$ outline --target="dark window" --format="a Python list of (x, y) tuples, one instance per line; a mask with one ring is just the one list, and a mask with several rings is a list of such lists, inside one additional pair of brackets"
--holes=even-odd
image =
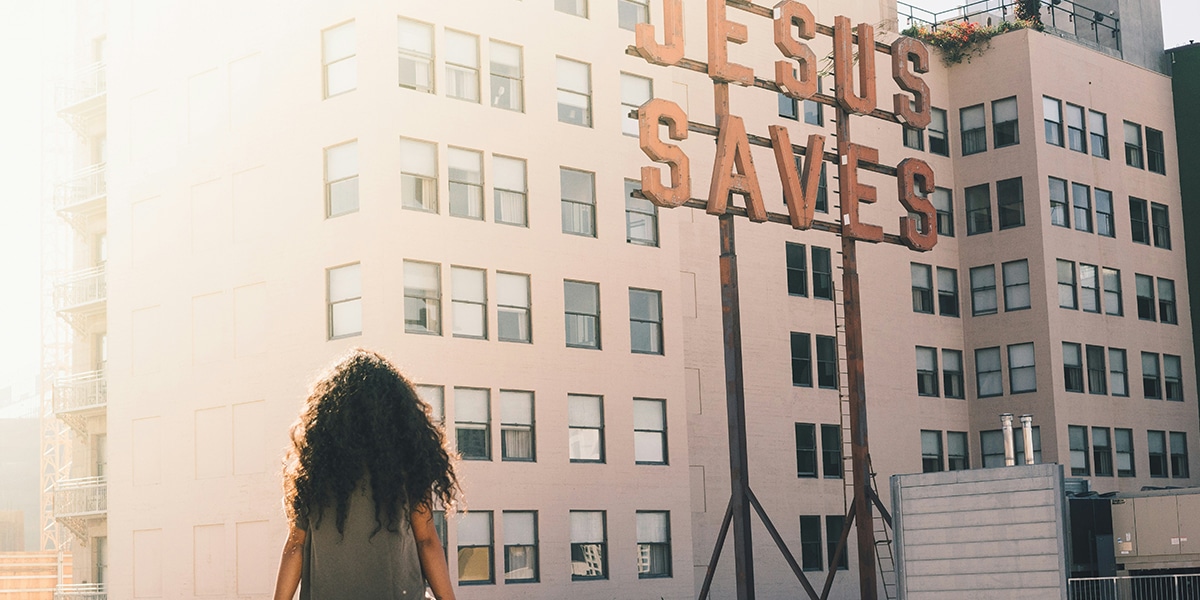
[(804, 478), (814, 478), (818, 476), (817, 442), (815, 425), (810, 423), (795, 423), (797, 467), (797, 477)]
[[(1023, 428), (1017, 427), (1013, 431), (1014, 456), (1015, 464), (1019, 465), (1026, 464), (1024, 448), (1024, 432)], [(1042, 464), (1042, 460), (1040, 430), (1039, 426), (1032, 426), (1031, 431), (1033, 454), (1033, 464)]]
[(638, 549), (638, 578), (666, 578), (672, 576), (672, 567), (669, 512), (664, 511), (636, 511), (636, 526)]
[(946, 111), (936, 108), (931, 108), (931, 121), (927, 129), (929, 141), (929, 151), (934, 154), (945, 156), (949, 156), (947, 117)]
[(902, 128), (903, 145), (908, 148), (924, 151), (924, 130), (905, 125)]
[(833, 300), (831, 256), (829, 249), (815, 246), (811, 246), (812, 258), (813, 283), (812, 288), (813, 298)]
[(1141, 352), (1143, 376), (1143, 391), (1145, 399), (1162, 399), (1162, 385), (1159, 360), (1159, 355), (1156, 353)]
[(938, 382), (937, 349), (928, 347), (916, 346), (916, 369), (918, 394), (922, 396), (939, 396)]
[(961, 109), (960, 114), (962, 146), (962, 155), (965, 156), (986, 151), (987, 147), (986, 128), (986, 123), (983, 104), (973, 106)]
[(471, 388), (455, 388), (455, 423), (457, 448), (462, 458), (468, 460), (491, 460), (490, 411), (490, 390)]
[(1109, 156), (1106, 114), (1088, 110), (1088, 126), (1092, 157), (1093, 156), (1108, 160)]
[(837, 354), (835, 337), (816, 335), (817, 370), (817, 383), (819, 388), (834, 389), (838, 388)]
[(967, 235), (974, 235), (992, 231), (991, 207), (990, 202), (990, 193), (988, 184), (982, 184), (964, 189), (967, 223)]
[(1140, 125), (1126, 121), (1125, 120), (1124, 125), (1125, 145), (1124, 143), (1126, 165), (1141, 169), (1143, 168), (1142, 134)]
[(801, 566), (804, 571), (819, 571), (823, 569), (823, 553), (821, 539), (821, 516), (809, 515), (800, 515)]
[(1141, 199), (1130, 197), (1129, 201), (1130, 207), (1131, 234), (1133, 242), (1149, 245), (1151, 242), (1150, 225), (1147, 206), (1147, 202)]
[(801, 296), (807, 297), (807, 269), (806, 246), (789, 242), (785, 245), (788, 295)]
[(1138, 318), (1142, 320), (1156, 321), (1156, 308), (1154, 278), (1147, 275), (1135, 274), (1135, 286), (1137, 301), (1137, 306)]
[(1066, 227), (1070, 227), (1070, 211), (1068, 210), (1067, 189), (1067, 181), (1053, 177), (1049, 177), (1049, 193), (1051, 212), (1051, 224), (1055, 226)]
[(572, 580), (608, 580), (607, 561), (606, 513), (602, 511), (570, 511), (570, 547)]
[(822, 423), (821, 429), (822, 463), (823, 474), (824, 478), (836, 479), (842, 477), (842, 464), (843, 460), (842, 453), (841, 426)]
[(947, 440), (947, 448), (948, 470), (953, 471), (969, 469), (969, 457), (967, 441), (967, 433), (949, 431), (946, 432)]
[(1024, 226), (1023, 190), (1022, 179), (1018, 177), (997, 182), (997, 210), (1000, 230)]
[(1095, 200), (1096, 232), (1100, 235), (1108, 237), (1115, 237), (1115, 226), (1113, 206), (1113, 197), (1111, 192), (1099, 188), (1095, 188)]
[(1150, 207), (1153, 236), (1153, 245), (1158, 248), (1171, 249), (1171, 240), (1170, 231), (1169, 214), (1167, 206), (1156, 203), (1151, 203)]
[(938, 311), (940, 315), (955, 317), (959, 316), (959, 301), (957, 283), (957, 270), (940, 267), (937, 267), (937, 274), (938, 296)]
[[(831, 515), (826, 517), (826, 537), (828, 554), (830, 558), (830, 562), (833, 562), (837, 547), (840, 541), (844, 525), (845, 517), (841, 515)], [(841, 555), (837, 561), (837, 570), (848, 570), (848, 544), (846, 544)]]
[(1063, 135), (1062, 104), (1059, 100), (1049, 97), (1043, 96), (1043, 104), (1045, 139), (1048, 144), (1059, 146), (1063, 146), (1064, 142)]
[(1064, 385), (1066, 391), (1084, 393), (1083, 365), (1081, 344), (1068, 342), (1063, 342)]
[(1135, 476), (1135, 467), (1133, 443), (1133, 431), (1130, 429), (1124, 429), (1118, 428), (1114, 430), (1116, 472), (1118, 477), (1131, 477)]
[(1004, 442), (1002, 430), (980, 431), (981, 453), (982, 468), (1005, 467), (1005, 457)]
[(1170, 432), (1170, 456), (1171, 476), (1174, 478), (1188, 478), (1189, 474), (1188, 455), (1187, 451), (1186, 432)]
[(1088, 232), (1092, 232), (1091, 201), (1090, 187), (1077, 183), (1072, 183), (1072, 200), (1075, 225), (1076, 230)]
[(1166, 448), (1166, 432), (1150, 430), (1147, 433), (1147, 442), (1149, 461), (1150, 477), (1168, 477), (1168, 464)]
[(1110, 432), (1108, 428), (1092, 427), (1092, 454), (1094, 469), (1094, 475), (1099, 476), (1113, 476), (1113, 467), (1112, 446), (1110, 438)]
[(917, 263), (910, 263), (912, 286), (912, 303), (913, 311), (917, 313), (934, 314), (932, 270), (930, 266)]
[(1074, 310), (1078, 308), (1076, 289), (1075, 262), (1057, 259), (1057, 268), (1058, 292), (1060, 307)]
[(951, 190), (944, 188), (935, 188), (932, 198), (932, 202), (936, 210), (937, 230), (939, 236), (954, 237), (954, 215), (952, 195)]
[(992, 102), (994, 147), (999, 148), (1019, 144), (1019, 128), (1017, 99), (1012, 97)]
[(778, 93), (778, 116), (794, 120), (799, 120), (799, 114), (798, 101), (782, 93)]
[(1072, 476), (1089, 476), (1091, 473), (1089, 459), (1087, 432), (1087, 427), (1070, 425), (1068, 428), (1069, 432), (1070, 464)]
[[(803, 102), (804, 118), (804, 123), (813, 125), (823, 126), (823, 105), (810, 99)], [(823, 92), (823, 80), (819, 77), (817, 78), (818, 88), (818, 93)]]
[(960, 399), (964, 398), (963, 372), (962, 359), (962, 352), (957, 350), (943, 349), (942, 354), (943, 386), (943, 390), (945, 398), (951, 398)]
[(942, 433), (938, 431), (921, 430), (922, 462), (923, 473), (940, 472), (945, 470), (942, 440)]
[(1165, 175), (1165, 156), (1164, 151), (1163, 132), (1147, 127), (1146, 130), (1146, 144), (1147, 166), (1150, 171), (1156, 173)]
[(503, 511), (502, 516), (502, 523), (504, 538), (504, 566), (506, 583), (529, 582), (537, 582), (539, 578), (538, 544), (537, 537), (537, 511)]
[(1084, 108), (1067, 103), (1066, 108), (1067, 136), (1068, 147), (1072, 150), (1083, 153), (1087, 152), (1086, 146), (1087, 136), (1085, 126)]
[(997, 310), (996, 283), (995, 269), (993, 265), (984, 265), (986, 266), (970, 268), (969, 274), (972, 296), (972, 314), (975, 316), (989, 314), (995, 314)]
[(1108, 375), (1105, 362), (1105, 348), (1100, 346), (1086, 345), (1088, 393), (1098, 395), (1107, 395), (1107, 377)]
[(1183, 393), (1181, 359), (1179, 356), (1163, 354), (1164, 394), (1166, 400), (1182, 402), (1184, 400)]
[(828, 213), (828, 192), (827, 163), (822, 161), (814, 210), (821, 213)]
[(1003, 395), (1001, 359), (999, 346), (979, 349), (975, 350), (975, 359), (977, 390), (977, 397), (982, 398)]
[(1175, 298), (1175, 285), (1173, 280), (1159, 278), (1157, 281), (1159, 321), (1165, 324), (1177, 324), (1177, 318)]
[(807, 333), (791, 332), (792, 381), (794, 386), (812, 387), (812, 361), (810, 335)]

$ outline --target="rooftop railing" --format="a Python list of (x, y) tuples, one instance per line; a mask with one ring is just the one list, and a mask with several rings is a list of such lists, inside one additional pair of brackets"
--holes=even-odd
[[(1041, 0), (1041, 21), (1046, 28), (1065, 37), (1074, 39), (1087, 45), (1110, 50), (1121, 56), (1120, 22), (1117, 16), (1095, 10), (1072, 0)], [(990, 21), (1011, 21), (1017, 18), (1017, 0), (977, 0), (952, 9), (934, 12), (901, 1), (897, 1), (897, 13), (900, 29), (916, 25), (936, 28), (948, 22), (969, 21), (996, 24)]]
[(107, 488), (106, 477), (89, 477), (84, 478), (59, 480), (55, 485), (53, 494), (54, 508), (54, 515), (56, 519), (61, 518), (100, 516), (107, 512)]
[(106, 406), (107, 396), (107, 381), (103, 371), (92, 371), (58, 379), (54, 382), (53, 393), (54, 409), (57, 414), (102, 408)]

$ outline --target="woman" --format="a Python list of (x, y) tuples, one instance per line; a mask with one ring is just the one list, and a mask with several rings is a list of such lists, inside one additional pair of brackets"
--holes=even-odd
[(432, 503), (436, 500), (451, 509), (459, 491), (452, 458), (446, 451), (442, 432), (431, 421), (426, 404), (420, 401), (411, 383), (379, 354), (357, 348), (317, 381), (291, 431), (291, 443), (284, 472), (285, 506), (291, 530), (282, 553), (274, 600), (291, 600), (299, 584), (301, 600), (358, 599), (398, 599), (417, 600), (423, 597), (426, 582), (437, 600), (455, 600), (447, 565), (432, 519)]

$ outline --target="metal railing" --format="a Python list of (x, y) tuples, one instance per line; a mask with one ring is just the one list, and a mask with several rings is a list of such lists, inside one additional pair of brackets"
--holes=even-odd
[(54, 600), (107, 600), (106, 584), (100, 583), (94, 584), (60, 584), (55, 588), (54, 595)]
[(98, 370), (65, 377), (58, 379), (54, 382), (53, 393), (54, 409), (57, 414), (104, 407), (107, 400), (107, 382), (104, 372)]
[(1068, 600), (1200, 600), (1200, 574), (1189, 575), (1167, 575), (1120, 577), (1074, 578), (1068, 580)]
[(61, 111), (66, 111), (86, 101), (100, 96), (106, 93), (107, 88), (106, 73), (106, 65), (102, 62), (97, 62), (80, 70), (71, 82), (60, 86), (57, 91), (56, 102), (56, 110)]
[[(1041, 0), (1041, 21), (1046, 28), (1091, 45), (1113, 50), (1121, 55), (1120, 21), (1118, 17), (1092, 9), (1071, 0)], [(977, 0), (955, 8), (936, 12), (926, 10), (901, 1), (897, 1), (897, 16), (901, 28), (920, 25), (936, 29), (946, 23), (965, 21), (983, 22), (992, 26), (991, 20), (1010, 21), (1017, 19), (1017, 0)]]
[(74, 273), (58, 281), (55, 286), (54, 293), (55, 310), (64, 311), (76, 309), (105, 300), (106, 296), (106, 275), (105, 266), (101, 265)]
[(107, 510), (107, 485), (105, 477), (90, 477), (84, 478), (61, 480), (55, 484), (53, 494), (55, 518), (93, 516), (104, 514)]
[(74, 174), (68, 179), (59, 183), (55, 189), (55, 210), (61, 210), (68, 209), (85, 203), (91, 200), (105, 196), (107, 191), (106, 178), (106, 163), (97, 163)]

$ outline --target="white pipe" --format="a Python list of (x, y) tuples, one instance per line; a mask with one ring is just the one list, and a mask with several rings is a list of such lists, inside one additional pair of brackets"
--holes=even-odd
[(1032, 415), (1026, 414), (1019, 417), (1022, 426), (1023, 434), (1025, 464), (1030, 465), (1035, 464), (1033, 444), (1032, 423)]
[(1002, 427), (1002, 435), (1004, 440), (1005, 456), (1005, 466), (1015, 466), (1015, 453), (1013, 435), (1013, 425), (1012, 427), (1013, 415), (1010, 413), (1005, 413), (1000, 415)]

